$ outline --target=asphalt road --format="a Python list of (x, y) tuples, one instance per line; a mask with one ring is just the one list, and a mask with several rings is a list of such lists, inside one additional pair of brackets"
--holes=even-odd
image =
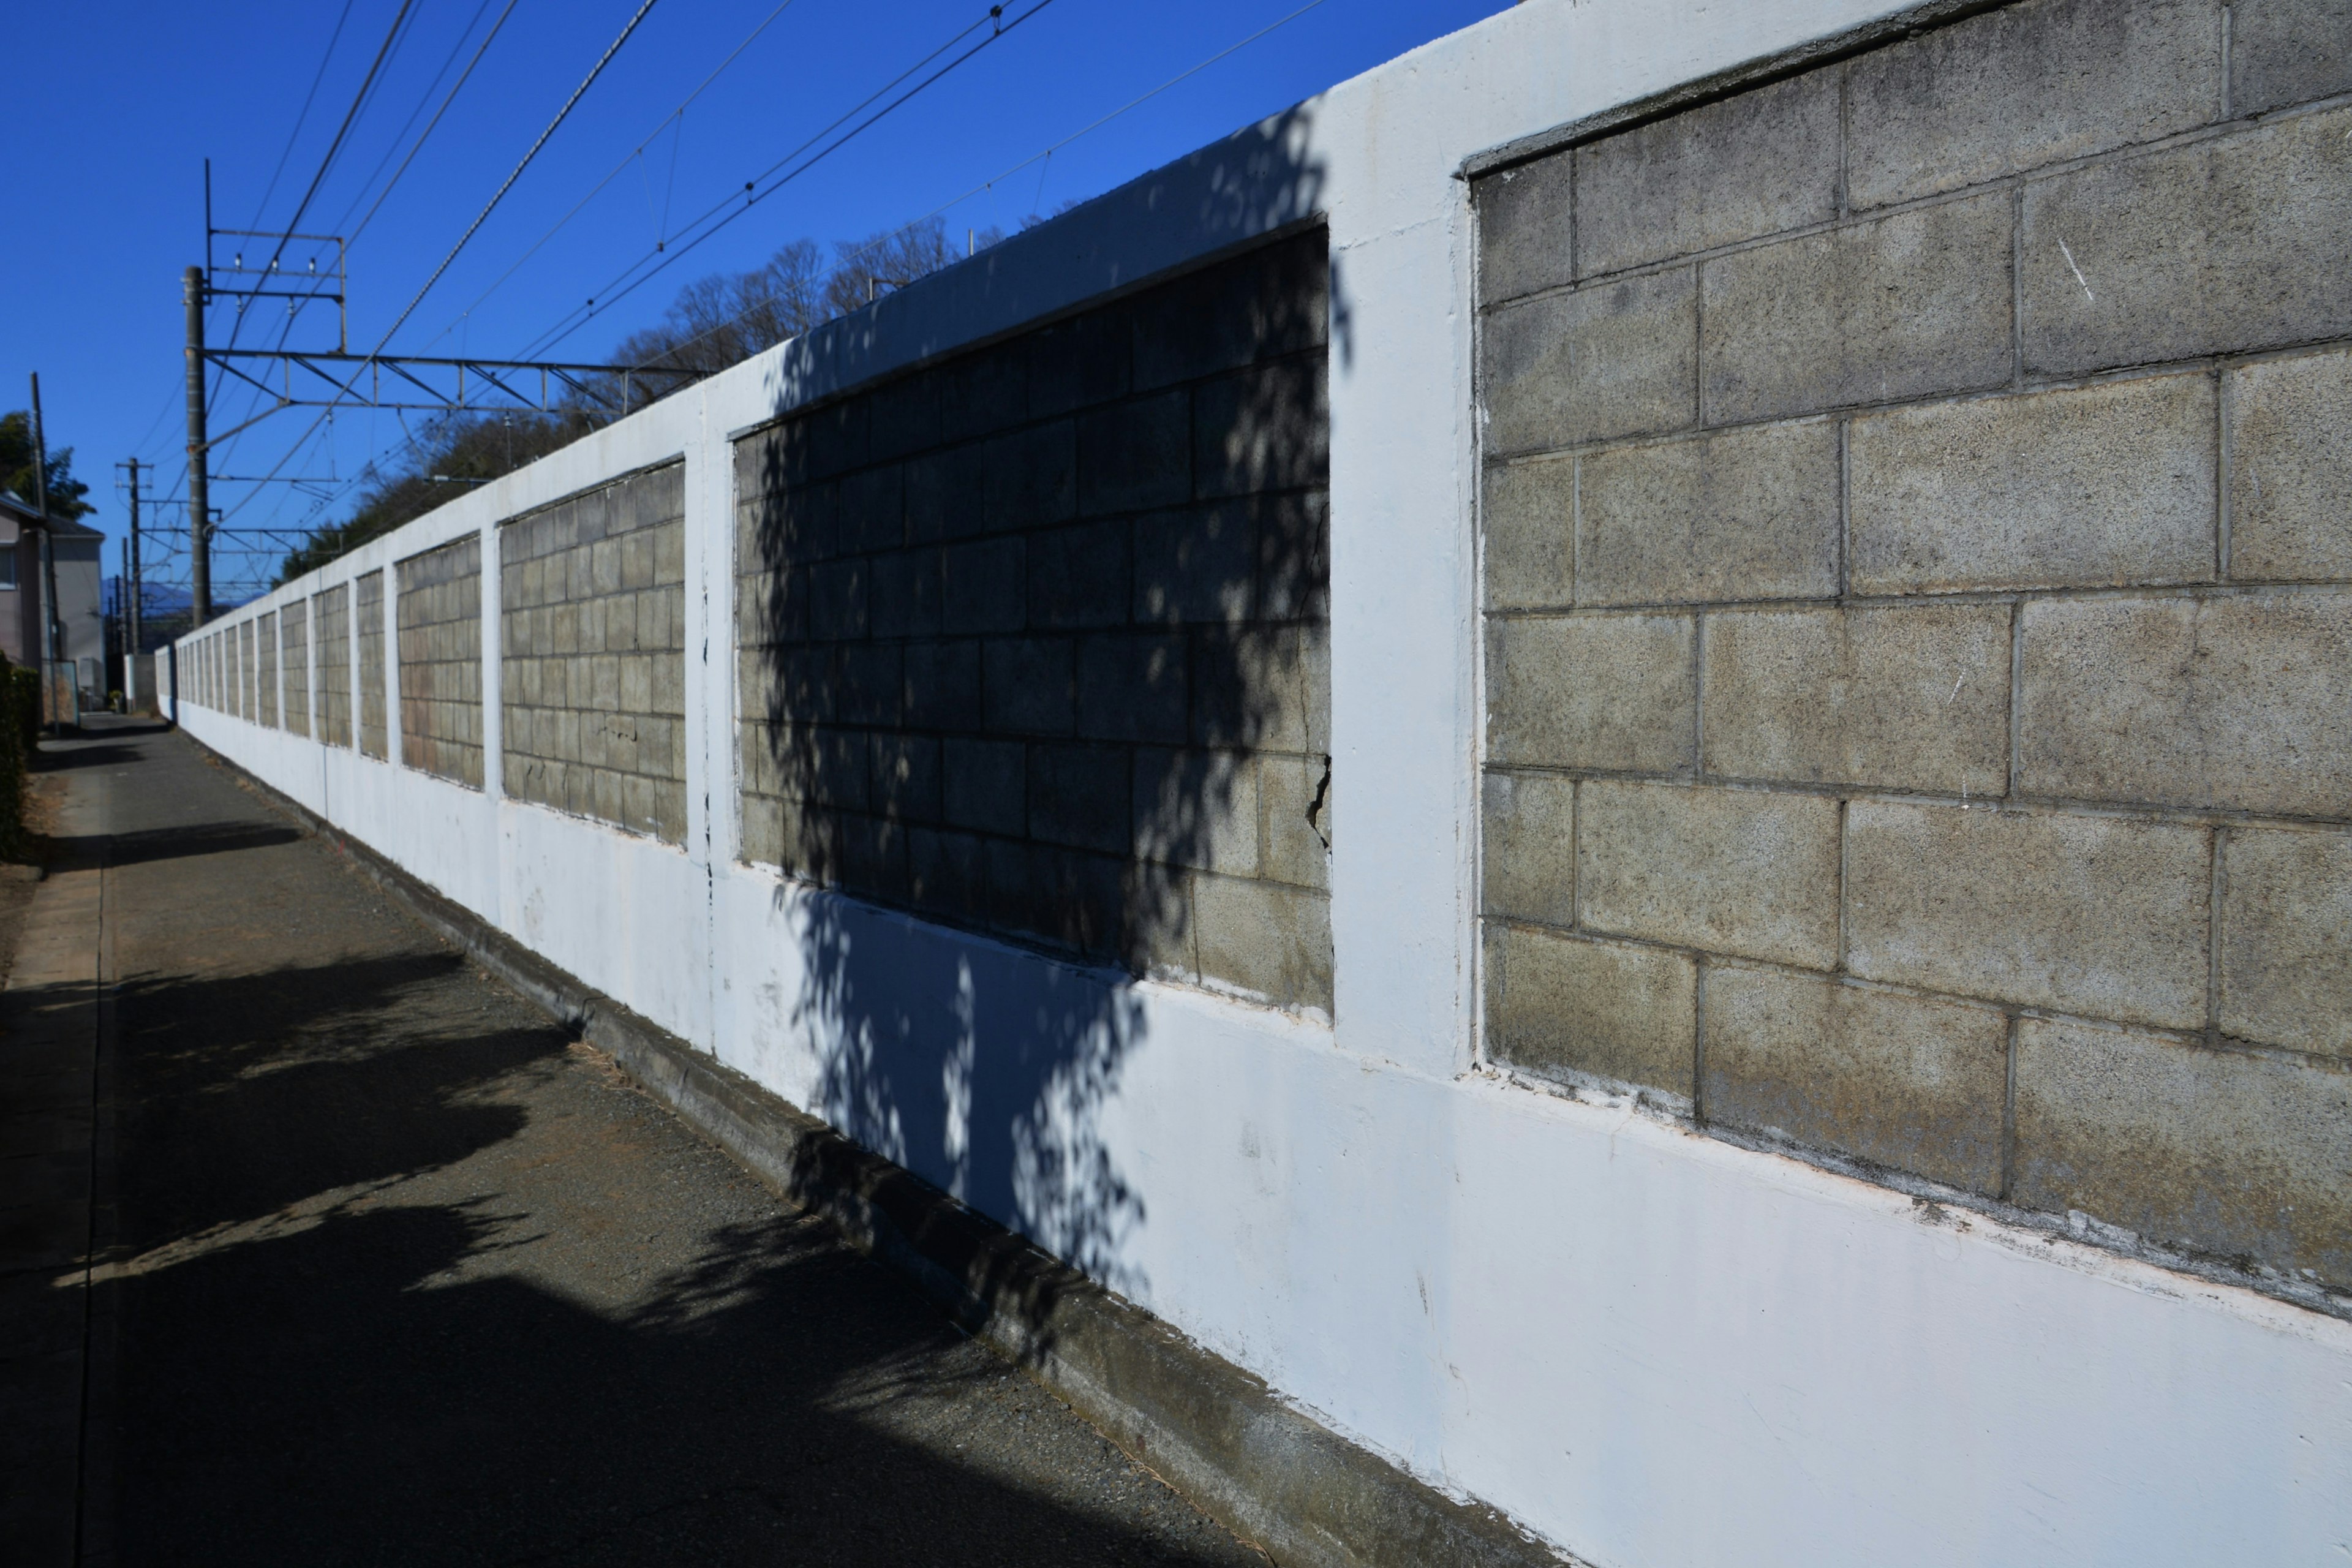
[(332, 847), (300, 833), (177, 734), (127, 726), (71, 743), (55, 759), (79, 807), (57, 853), (103, 867), (103, 969), (113, 1010), (99, 1030), (97, 1244), (78, 1501), (81, 1561), (125, 1563), (1263, 1563), (1038, 1387), (947, 1324), (906, 1287), (795, 1212), (537, 1012), (381, 899)]

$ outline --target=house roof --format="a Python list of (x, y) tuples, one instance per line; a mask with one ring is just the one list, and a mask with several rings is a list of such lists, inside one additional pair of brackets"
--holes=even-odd
[(0, 509), (19, 520), (20, 524), (37, 527), (47, 526), (57, 538), (103, 537), (102, 531), (76, 521), (59, 518), (49, 518), (45, 523), (39, 510), (12, 491), (0, 489)]

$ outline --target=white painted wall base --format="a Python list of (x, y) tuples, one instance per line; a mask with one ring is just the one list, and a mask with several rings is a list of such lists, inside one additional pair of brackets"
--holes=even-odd
[[(189, 731), (589, 983), (1095, 1274), (1374, 1447), (1610, 1567), (2352, 1562), (2352, 1324), (1970, 1215), (1940, 1216), (1886, 1189), (1496, 1079), (1475, 1063), (1473, 910), (1477, 663), (1472, 552), (1471, 244), (1462, 161), (1484, 150), (1902, 9), (1885, 0), (1529, 0), (479, 490), (275, 595), (254, 611), (482, 529), (581, 488), (682, 452), (688, 458), (688, 751), (697, 772), (684, 851), (181, 704)], [(735, 861), (730, 437), (795, 405), (1078, 302), (1318, 211), (1331, 236), (1336, 1025), (1297, 1019), (1171, 986), (1134, 984), (795, 886)]]

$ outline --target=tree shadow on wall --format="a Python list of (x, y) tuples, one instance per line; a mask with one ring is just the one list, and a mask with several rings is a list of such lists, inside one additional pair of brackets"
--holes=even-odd
[[(1131, 1239), (1147, 1217), (1145, 1196), (1115, 1159), (1100, 1122), (1148, 1029), (1136, 976), (1202, 984), (1290, 1008), (1329, 1010), (1330, 955), (1324, 865), (1330, 839), (1328, 654), (1328, 354), (1348, 353), (1346, 310), (1316, 213), (1322, 180), (1297, 110), (1180, 165), (1203, 226), (1234, 239), (1227, 257), (792, 415), (737, 447), (745, 858), (847, 898), (779, 893), (803, 975), (792, 1026), (822, 1061), (814, 1110), (845, 1132), (1118, 1290), (1145, 1293)], [(1008, 269), (1050, 267), (1165, 197), (1152, 176), (969, 262), (877, 307), (921, 310), (926, 288), (984, 298)], [(872, 310), (828, 330), (877, 334)]]

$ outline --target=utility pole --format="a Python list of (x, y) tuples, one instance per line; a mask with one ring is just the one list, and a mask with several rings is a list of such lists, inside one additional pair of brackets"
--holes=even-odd
[(205, 279), (203, 268), (191, 265), (183, 275), (186, 323), (187, 512), (189, 521), (191, 558), (192, 627), (204, 626), (212, 618), (208, 548), (210, 523), (207, 474), (205, 331)]
[(130, 654), (134, 656), (141, 650), (142, 621), (143, 611), (140, 531), (140, 461), (135, 456), (128, 460), (129, 477), (129, 508), (128, 570), (130, 599), (125, 617)]
[(62, 721), (55, 688), (55, 667), (65, 656), (62, 616), (58, 601), (54, 534), (48, 512), (46, 482), (46, 440), (37, 372), (30, 376), (35, 457), (36, 505), (42, 521), (44, 587), (47, 624), (42, 673), (45, 703), (49, 709), (53, 731), (61, 731)]

